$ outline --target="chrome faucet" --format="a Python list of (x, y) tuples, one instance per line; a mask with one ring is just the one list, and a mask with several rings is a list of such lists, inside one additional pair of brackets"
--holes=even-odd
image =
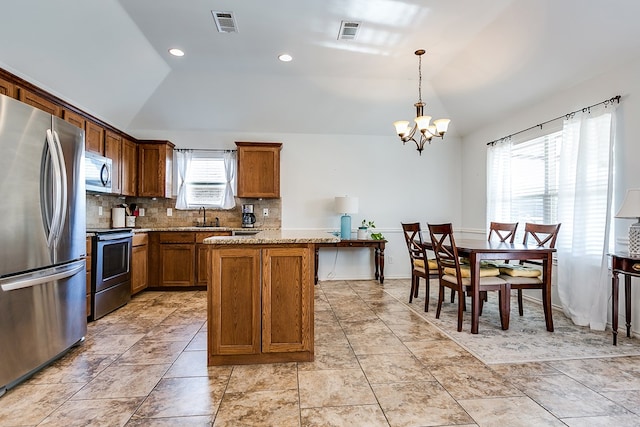
[(203, 213), (203, 222), (202, 226), (206, 226), (206, 209), (203, 205), (202, 207), (200, 207), (198, 212), (202, 211)]

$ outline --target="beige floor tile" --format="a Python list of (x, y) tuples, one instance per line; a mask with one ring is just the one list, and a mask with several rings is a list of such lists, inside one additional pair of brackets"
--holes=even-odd
[(65, 427), (82, 426), (101, 427), (124, 426), (141, 402), (143, 398), (135, 398), (125, 399), (104, 399), (76, 401), (72, 400), (66, 402), (45, 419), (39, 426), (54, 426)]
[(143, 333), (138, 333), (136, 334), (112, 335), (104, 336), (87, 334), (87, 338), (82, 345), (84, 352), (100, 354), (115, 354), (119, 355), (123, 353), (144, 337)]
[(478, 366), (464, 365), (457, 366), (453, 364), (447, 366), (440, 366), (431, 369), (431, 373), (444, 388), (456, 399), (469, 399), (489, 397), (498, 397), (521, 396), (523, 393), (502, 377), (483, 365)]
[(202, 329), (196, 333), (185, 349), (185, 351), (192, 351), (207, 350), (207, 331)]
[(89, 383), (73, 396), (73, 400), (102, 399), (136, 397), (145, 397), (150, 393), (171, 365), (167, 364), (165, 365), (146, 365), (142, 369), (140, 365), (112, 365), (103, 371)]
[(509, 397), (507, 398), (473, 399), (469, 400), (458, 400), (460, 404), (476, 422), (480, 427), (500, 427), (504, 426), (515, 427), (561, 427), (566, 425), (537, 404), (532, 400), (526, 397)]
[(549, 362), (551, 366), (579, 381), (594, 390), (601, 391), (611, 391), (638, 390), (640, 382), (640, 357), (618, 357), (620, 358), (600, 359), (589, 359)]
[(326, 370), (327, 369), (360, 369), (358, 359), (348, 343), (344, 344), (317, 345), (316, 342), (314, 360), (315, 361), (298, 363), (298, 371)]
[(564, 375), (546, 375), (548, 376), (525, 377), (515, 377), (510, 380), (524, 393), (559, 418), (624, 414), (626, 410), (612, 401), (597, 393), (571, 378)]
[(180, 417), (158, 418), (132, 418), (126, 425), (126, 427), (208, 427), (212, 426), (214, 416), (196, 416), (194, 417)]
[(84, 384), (69, 383), (57, 384), (47, 384), (35, 385), (24, 383), (15, 388), (6, 392), (0, 399), (0, 426), (33, 426), (39, 423), (78, 391)]
[(373, 354), (390, 354), (409, 353), (409, 350), (393, 333), (389, 332), (388, 333), (372, 334), (353, 334), (346, 336), (356, 355)]
[(110, 354), (98, 354), (78, 352), (72, 351), (45, 369), (37, 373), (27, 381), (31, 384), (79, 383), (87, 383), (109, 366), (117, 359), (118, 355)]
[(164, 378), (189, 377), (229, 378), (233, 368), (230, 366), (207, 366), (207, 351), (183, 351), (167, 372), (165, 373)]
[(391, 426), (434, 426), (453, 425), (474, 422), (463, 409), (436, 381), (428, 382), (399, 383), (389, 384), (373, 384), (372, 386), (379, 403)]
[(376, 399), (363, 373), (360, 369), (343, 369), (341, 370), (332, 370), (300, 371), (298, 374), (299, 382), (300, 408), (307, 408), (329, 406), (360, 405), (375, 404)]
[(528, 376), (551, 375), (557, 375), (561, 373), (546, 362), (534, 362), (532, 363), (502, 364), (497, 364), (488, 366), (496, 373), (507, 377)]
[(300, 414), (297, 390), (282, 390), (278, 391), (247, 392), (243, 393), (225, 393), (213, 425), (219, 427), (253, 426), (258, 427), (270, 426), (287, 427), (296, 427), (300, 425)]
[(636, 390), (632, 390), (616, 392), (605, 392), (599, 393), (612, 401), (626, 408), (627, 410), (632, 412), (639, 416), (640, 416), (640, 387)]
[(121, 364), (162, 364), (173, 363), (184, 349), (189, 342), (188, 340), (180, 341), (172, 341), (158, 340), (154, 338), (144, 338), (136, 343), (119, 358), (116, 363)]
[(267, 391), (271, 390), (274, 391), (295, 389), (298, 387), (297, 378), (297, 368), (295, 363), (282, 363), (280, 364), (244, 365), (234, 366), (227, 389), (228, 394), (229, 393)]
[(214, 415), (217, 410), (224, 393), (228, 380), (227, 378), (192, 377), (194, 378), (166, 378), (161, 380), (136, 412), (135, 418), (157, 418)]
[(301, 427), (333, 427), (356, 426), (379, 427), (385, 427), (389, 425), (382, 411), (378, 405), (358, 405), (354, 406), (348, 406), (328, 407), (301, 409)]
[(186, 340), (191, 341), (202, 326), (203, 322), (168, 323), (165, 321), (160, 324), (150, 329), (147, 334), (146, 338), (149, 338), (159, 340), (184, 341)]
[(449, 340), (434, 340), (430, 341), (426, 341), (404, 342), (404, 344), (421, 362), (430, 367), (435, 367), (443, 365), (448, 366), (452, 365), (457, 366), (470, 364), (475, 365), (481, 364), (476, 358), (463, 348), (454, 342)]
[(384, 354), (382, 355), (363, 355), (358, 357), (361, 366), (370, 384), (380, 383), (419, 382), (430, 381), (435, 381), (434, 377), (430, 374), (428, 369), (411, 354)]
[(640, 418), (636, 415), (613, 415), (609, 416), (588, 417), (568, 418), (561, 419), (568, 427), (582, 427), (586, 426), (591, 427), (635, 427), (640, 426)]

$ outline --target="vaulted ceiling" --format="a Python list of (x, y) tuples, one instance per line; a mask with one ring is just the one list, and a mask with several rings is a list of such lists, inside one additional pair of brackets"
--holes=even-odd
[[(452, 118), (450, 132), (463, 136), (476, 128), (576, 84), (640, 57), (640, 2), (633, 0), (250, 0), (100, 0), (14, 0), (3, 2), (3, 22), (0, 28), (0, 66), (36, 84), (134, 136), (145, 130), (386, 135), (394, 137), (393, 120), (413, 120), (418, 93), (418, 63), (414, 50), (426, 49), (422, 65), (422, 95), (428, 115)], [(218, 33), (211, 11), (232, 12), (237, 26), (236, 33)], [(357, 21), (360, 26), (355, 40), (338, 40), (341, 21)], [(186, 53), (181, 59), (170, 55), (168, 49), (176, 46)], [(293, 62), (281, 63), (276, 57), (285, 52), (293, 55)]]

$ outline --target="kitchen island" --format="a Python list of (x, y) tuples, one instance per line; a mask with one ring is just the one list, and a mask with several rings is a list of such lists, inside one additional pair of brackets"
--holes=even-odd
[(208, 295), (208, 365), (271, 363), (298, 361), (312, 361), (314, 356), (314, 293), (313, 286), (315, 244), (339, 242), (337, 237), (325, 232), (268, 230), (259, 232), (255, 235), (210, 237), (202, 242), (207, 245)]

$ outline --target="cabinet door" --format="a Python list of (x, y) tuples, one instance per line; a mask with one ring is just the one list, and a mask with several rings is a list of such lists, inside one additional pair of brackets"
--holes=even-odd
[(209, 355), (254, 355), (260, 353), (260, 324), (261, 320), (260, 309), (260, 249), (213, 249), (208, 251), (211, 268), (209, 280), (210, 312), (208, 319)]
[(173, 286), (193, 286), (195, 281), (194, 272), (195, 248), (195, 244), (160, 244), (160, 263), (161, 269), (160, 286), (170, 287)]
[(60, 106), (49, 100), (45, 98), (27, 90), (23, 88), (19, 88), (19, 100), (34, 107), (47, 112), (53, 115), (58, 117), (62, 117), (62, 110)]
[(132, 266), (131, 270), (132, 274), (131, 285), (131, 295), (135, 294), (147, 288), (147, 281), (148, 273), (147, 275), (148, 263), (148, 245), (135, 246), (132, 249)]
[(200, 286), (206, 286), (208, 280), (207, 251), (208, 245), (202, 243), (204, 239), (214, 236), (232, 236), (232, 231), (217, 231), (215, 232), (200, 232), (196, 233), (196, 284)]
[(238, 149), (238, 180), (237, 184), (238, 188), (238, 197), (261, 198), (280, 198), (280, 155), (281, 143), (260, 143), (236, 142)]
[(138, 196), (143, 197), (163, 197), (167, 198), (171, 196), (171, 189), (173, 149), (173, 144), (166, 142), (157, 142), (149, 143), (145, 142), (138, 145)]
[(122, 155), (122, 140), (121, 136), (110, 131), (105, 131), (105, 156), (112, 160), (112, 194), (122, 194), (122, 161), (121, 163)]
[(15, 96), (15, 85), (12, 83), (4, 79), (0, 78), (0, 94), (8, 96), (14, 98)]
[(85, 126), (85, 147), (86, 151), (93, 152), (104, 156), (104, 131), (102, 127), (92, 122), (87, 120)]
[(126, 196), (137, 196), (137, 172), (138, 164), (137, 143), (125, 138), (122, 143), (122, 181), (121, 185), (122, 189), (122, 194)]
[(300, 248), (274, 248), (264, 249), (262, 255), (262, 349), (264, 353), (301, 351), (309, 351), (313, 349), (313, 307), (311, 255), (311, 249), (307, 247)]
[(63, 119), (67, 122), (83, 130), (85, 130), (85, 121), (84, 117), (72, 111), (64, 109), (63, 112)]

